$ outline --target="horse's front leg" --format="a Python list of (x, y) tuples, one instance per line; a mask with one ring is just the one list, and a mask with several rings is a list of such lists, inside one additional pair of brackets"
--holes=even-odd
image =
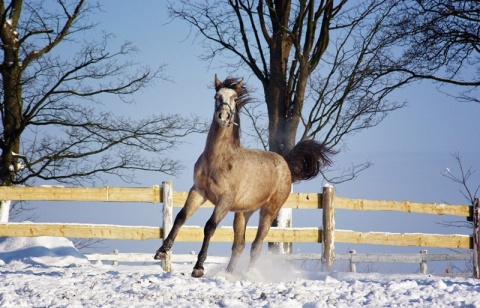
[(246, 226), (250, 217), (254, 212), (241, 213), (243, 212), (236, 212), (234, 218), (233, 228), (234, 234), (234, 239), (232, 247), (232, 252), (230, 260), (226, 269), (226, 271), (232, 273), (238, 260), (245, 247), (245, 236)]
[(207, 222), (204, 229), (204, 238), (202, 246), (200, 252), (199, 252), (197, 261), (192, 272), (192, 277), (198, 278), (204, 276), (204, 270), (203, 263), (205, 262), (211, 237), (212, 237), (218, 225), (228, 212), (228, 204), (223, 203), (219, 203), (214, 209), (213, 214)]
[(206, 200), (193, 186), (189, 192), (185, 205), (177, 215), (174, 222), (173, 226), (167, 237), (164, 241), (162, 245), (156, 252), (154, 259), (159, 260), (163, 259), (168, 251), (171, 249), (181, 227), (185, 222)]

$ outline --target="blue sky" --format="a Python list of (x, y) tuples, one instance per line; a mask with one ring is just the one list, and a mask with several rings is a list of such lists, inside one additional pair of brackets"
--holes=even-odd
[[(340, 167), (372, 160), (374, 165), (362, 173), (358, 179), (336, 186), (337, 194), (343, 197), (391, 200), (407, 200), (417, 202), (443, 202), (462, 205), (465, 201), (459, 192), (460, 188), (441, 175), (447, 167), (454, 173), (458, 170), (451, 154), (459, 151), (465, 165), (477, 170), (472, 179), (472, 185), (480, 183), (480, 139), (478, 135), (480, 131), (480, 105), (455, 102), (452, 98), (438, 91), (437, 86), (424, 81), (394, 93), (391, 99), (408, 100), (408, 106), (392, 113), (378, 126), (349, 137), (346, 141), (348, 147), (335, 157), (335, 164)], [(225, 68), (215, 68), (215, 63), (202, 62), (198, 57), (202, 54), (201, 39), (190, 33), (188, 25), (179, 21), (169, 22), (164, 2), (156, 1), (144, 1), (140, 2), (103, 0), (103, 12), (97, 14), (92, 20), (98, 22), (97, 33), (102, 30), (116, 34), (115, 42), (130, 41), (140, 49), (137, 62), (154, 67), (163, 64), (167, 65), (165, 72), (173, 82), (160, 82), (135, 96), (136, 106), (125, 106), (117, 99), (112, 97), (105, 101), (105, 107), (140, 117), (158, 113), (194, 114), (209, 119), (213, 111), (213, 91), (211, 87), (215, 73), (222, 79), (228, 75)], [(459, 231), (440, 227), (436, 223), (450, 218), (408, 214), (394, 215), (390, 218), (390, 213), (368, 215), (338, 211), (336, 228), (357, 230), (369, 227), (375, 221), (380, 223), (372, 231), (409, 232), (450, 233)], [(111, 212), (112, 206), (106, 206), (110, 212), (88, 205), (82, 206), (84, 210), (75, 219), (86, 218), (88, 222), (149, 225), (160, 225), (161, 213), (150, 205), (135, 205), (135, 216), (127, 205), (122, 205), (120, 209)], [(188, 138), (187, 142), (171, 154), (182, 160), (185, 167), (184, 172), (176, 178), (154, 173), (142, 174), (136, 179), (144, 186), (159, 184), (164, 180), (173, 180), (175, 190), (186, 191), (192, 184), (192, 166), (203, 149), (206, 135), (198, 135)], [(71, 220), (77, 204), (65, 211), (58, 204), (39, 209), (39, 221)], [(296, 192), (319, 192), (324, 183), (320, 178), (294, 186)], [(199, 249), (200, 243), (177, 245), (180, 253)], [(194, 216), (188, 224), (203, 225), (209, 212)], [(142, 244), (140, 248), (132, 248), (146, 252), (152, 252), (158, 248), (159, 240), (153, 244)], [(301, 215), (297, 220), (294, 212), (294, 226), (305, 226), (311, 221)], [(247, 77), (246, 81), (259, 89), (255, 95), (261, 95), (260, 89), (247, 75), (237, 77)], [(113, 179), (108, 185), (123, 185)], [(227, 216), (224, 224), (230, 225), (232, 220)], [(349, 247), (336, 248), (342, 254)], [(450, 87), (442, 87), (443, 91), (449, 91)], [(416, 253), (419, 248), (412, 248)]]
[[(378, 126), (361, 132), (346, 139), (347, 148), (335, 158), (337, 165), (341, 166), (371, 160), (375, 165), (362, 174), (358, 180), (339, 185), (337, 189), (345, 196), (355, 198), (369, 198), (408, 199), (412, 201), (462, 203), (462, 196), (456, 196), (457, 188), (440, 175), (446, 167), (456, 170), (451, 154), (458, 151), (464, 159), (464, 164), (479, 168), (480, 140), (475, 137), (480, 127), (478, 116), (480, 108), (477, 104), (460, 103), (437, 90), (436, 86), (427, 81), (404, 88), (391, 96), (391, 100), (408, 101), (407, 107), (392, 113)], [(202, 52), (200, 38), (190, 31), (188, 25), (179, 21), (170, 22), (165, 7), (157, 2), (144, 1), (142, 6), (127, 2), (102, 1), (104, 12), (97, 15), (100, 23), (98, 28), (115, 34), (118, 42), (125, 40), (131, 41), (139, 48), (138, 61), (151, 66), (167, 64), (166, 73), (174, 82), (161, 82), (136, 96), (137, 106), (133, 107), (140, 115), (161, 112), (194, 114), (207, 118), (212, 117), (213, 91), (211, 87), (215, 72), (222, 78), (228, 76), (225, 68), (215, 68), (215, 63), (202, 62), (199, 58)], [(197, 134), (186, 146), (179, 149), (179, 155), (184, 156), (186, 169), (179, 179), (189, 179), (192, 165), (203, 149), (205, 136)], [(322, 186), (321, 179), (300, 184), (298, 188), (315, 189)], [(247, 83), (258, 89), (254, 95), (261, 96), (261, 91), (256, 81), (246, 76), (237, 76), (247, 78)], [(180, 183), (175, 185), (185, 191), (192, 183)], [(115, 99), (110, 98), (115, 107), (120, 107)], [(157, 183), (139, 178), (142, 183)], [(124, 106), (127, 110), (132, 107)]]

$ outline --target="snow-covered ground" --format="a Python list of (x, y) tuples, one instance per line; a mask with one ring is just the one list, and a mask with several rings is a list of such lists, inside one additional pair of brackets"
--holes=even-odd
[(134, 266), (121, 265), (91, 264), (78, 252), (70, 241), (64, 238), (40, 237), (36, 238), (0, 238), (0, 307), (154, 307), (325, 307), (480, 307), (480, 281), (472, 278), (449, 278), (418, 274), (334, 273), (300, 270), (282, 263), (275, 263), (267, 259), (260, 260), (258, 268), (244, 274), (245, 267), (240, 265), (237, 273), (231, 275), (223, 272), (224, 265), (207, 265), (205, 277), (198, 279), (190, 278), (191, 264), (175, 264), (172, 273), (166, 273), (157, 265)]

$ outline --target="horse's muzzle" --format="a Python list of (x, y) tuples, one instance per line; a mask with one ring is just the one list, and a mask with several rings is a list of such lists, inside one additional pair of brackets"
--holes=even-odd
[(229, 127), (232, 121), (232, 114), (226, 110), (220, 110), (217, 114), (217, 121), (221, 127)]

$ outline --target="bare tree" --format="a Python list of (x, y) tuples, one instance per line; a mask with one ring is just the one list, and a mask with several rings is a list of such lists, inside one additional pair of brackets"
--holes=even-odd
[(102, 101), (108, 95), (116, 97), (119, 103), (133, 103), (131, 95), (164, 78), (163, 67), (156, 68), (142, 67), (133, 60), (137, 50), (131, 43), (126, 42), (117, 49), (110, 48), (111, 36), (106, 34), (101, 39), (79, 42), (75, 39), (95, 28), (86, 18), (100, 8), (98, 4), (82, 0), (32, 1), (0, 1), (0, 32), (2, 61), (0, 65), (0, 76), (2, 84), (0, 88), (0, 108), (2, 124), (0, 143), (0, 185), (28, 184), (37, 179), (78, 185), (93, 184), (106, 174), (116, 175), (126, 181), (133, 181), (134, 170), (144, 170), (175, 174), (182, 168), (179, 162), (166, 156), (173, 147), (180, 142), (178, 138), (198, 130), (198, 119), (186, 119), (176, 115), (157, 114), (144, 119), (136, 119), (114, 115), (112, 106), (103, 106)]
[(459, 152), (451, 154), (458, 168), (458, 173), (453, 173), (448, 167), (442, 175), (461, 187), (459, 191), (466, 200), (468, 204), (473, 204), (475, 199), (477, 196), (480, 189), (480, 184), (473, 188), (470, 184), (471, 177), (475, 174), (476, 170), (474, 170), (470, 167), (466, 168)]
[[(268, 149), (284, 155), (293, 147), (297, 139), (318, 139), (332, 147), (342, 146), (347, 136), (379, 124), (388, 113), (404, 106), (404, 102), (392, 102), (387, 99), (390, 93), (410, 81), (381, 64), (388, 60), (395, 42), (386, 31), (395, 18), (391, 13), (397, 6), (396, 1), (365, 1), (352, 6), (346, 6), (347, 1), (305, 1), (249, 1), (231, 0), (227, 3), (216, 1), (199, 4), (193, 1), (185, 0), (170, 6), (171, 15), (186, 21), (205, 38), (203, 44), (205, 48), (204, 59), (212, 60), (223, 56), (222, 60), (228, 59), (230, 68), (246, 67), (261, 82), (268, 114)], [(358, 172), (370, 166), (369, 162), (355, 166), (332, 181), (339, 182), (355, 177)], [(259, 113), (250, 113), (250, 119), (259, 120)]]
[(392, 70), (397, 70), (413, 78), (431, 80), (443, 84), (450, 84), (462, 89), (459, 94), (453, 93), (447, 93), (463, 101), (480, 102), (478, 91), (480, 84), (480, 2), (476, 0), (457, 0), (453, 1), (433, 0), (402, 1), (396, 12), (396, 22), (392, 24), (391, 35), (399, 38), (399, 46), (403, 46), (403, 54), (392, 66)]
[[(447, 167), (442, 175), (453, 183), (459, 186), (459, 192), (465, 199), (468, 204), (473, 206), (475, 200), (478, 196), (478, 192), (480, 191), (480, 183), (472, 184), (471, 181), (471, 177), (475, 174), (476, 170), (472, 169), (472, 167), (465, 167), (464, 163), (461, 156), (459, 152), (451, 154), (455, 162), (457, 171), (453, 171)], [(452, 222), (442, 222), (441, 225), (449, 227), (466, 227), (470, 228), (473, 226), (472, 222), (462, 221), (454, 221)]]

